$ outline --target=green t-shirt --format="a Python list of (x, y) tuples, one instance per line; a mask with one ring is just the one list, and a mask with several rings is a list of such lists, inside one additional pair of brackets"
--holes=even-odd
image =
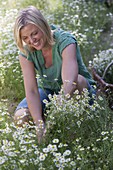
[(65, 48), (70, 44), (76, 44), (76, 49), (77, 47), (76, 54), (78, 64), (79, 74), (84, 76), (89, 82), (90, 84), (94, 84), (94, 81), (91, 76), (83, 62), (78, 45), (76, 40), (74, 36), (70, 33), (58, 28), (53, 27), (54, 31), (54, 35), (55, 43), (52, 48), (52, 59), (53, 63), (51, 67), (47, 68), (45, 68), (43, 55), (41, 50), (36, 50), (32, 52), (28, 50), (27, 46), (26, 48), (27, 52), (28, 55), (26, 56), (22, 53), (20, 51), (20, 54), (24, 57), (25, 57), (30, 61), (34, 63), (35, 68), (38, 72), (39, 77), (38, 80), (38, 87), (49, 89), (53, 90), (53, 91), (57, 92), (61, 89), (62, 81), (61, 75), (62, 63), (62, 53)]

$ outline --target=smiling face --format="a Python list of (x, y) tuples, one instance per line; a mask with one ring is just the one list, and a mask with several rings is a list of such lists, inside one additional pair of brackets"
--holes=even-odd
[(27, 24), (27, 25), (23, 27), (20, 31), (20, 35), (23, 42), (29, 46), (36, 49), (37, 50), (43, 50), (41, 49), (45, 48), (46, 44), (46, 39), (44, 39), (44, 35), (42, 31), (35, 25), (33, 24)]

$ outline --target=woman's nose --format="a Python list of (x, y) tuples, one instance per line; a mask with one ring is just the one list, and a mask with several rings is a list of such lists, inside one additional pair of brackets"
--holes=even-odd
[(35, 38), (31, 36), (30, 38), (29, 36), (29, 43), (31, 44), (35, 42)]

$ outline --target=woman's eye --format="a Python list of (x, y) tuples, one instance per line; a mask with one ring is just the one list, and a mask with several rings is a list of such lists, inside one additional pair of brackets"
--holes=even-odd
[(27, 39), (27, 37), (25, 37), (24, 36), (23, 41), (26, 41)]
[(36, 32), (33, 32), (33, 36), (34, 35), (38, 34), (38, 31), (34, 31)]

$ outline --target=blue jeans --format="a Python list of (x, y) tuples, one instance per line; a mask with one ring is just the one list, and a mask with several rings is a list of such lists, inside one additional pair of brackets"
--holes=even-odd
[(88, 86), (88, 90), (90, 99), (89, 101), (89, 105), (93, 105), (95, 96), (96, 96), (96, 91), (92, 85), (89, 85), (91, 84), (87, 81)]
[[(52, 96), (55, 92), (51, 90), (47, 89), (43, 89), (39, 88), (39, 90), (38, 88), (40, 96), (42, 107), (43, 113), (45, 109), (45, 103), (43, 101), (45, 98), (48, 102), (49, 100), (48, 95), (51, 94)], [(88, 89), (90, 98), (89, 103), (91, 106), (93, 104), (94, 100), (92, 97), (92, 95), (96, 95), (96, 91), (95, 90), (89, 83), (90, 82), (86, 82), (88, 83)], [(22, 108), (28, 108), (28, 106), (26, 98), (24, 98), (19, 104), (16, 109), (16, 111)]]
[[(45, 107), (45, 103), (43, 101), (45, 98), (48, 102), (49, 100), (48, 96), (49, 94), (53, 95), (54, 93), (54, 91), (46, 89), (42, 90), (44, 89), (38, 88), (40, 96), (42, 107), (42, 111), (44, 112)], [(16, 111), (22, 108), (28, 108), (28, 106), (26, 98), (24, 98), (19, 104), (16, 109)]]

